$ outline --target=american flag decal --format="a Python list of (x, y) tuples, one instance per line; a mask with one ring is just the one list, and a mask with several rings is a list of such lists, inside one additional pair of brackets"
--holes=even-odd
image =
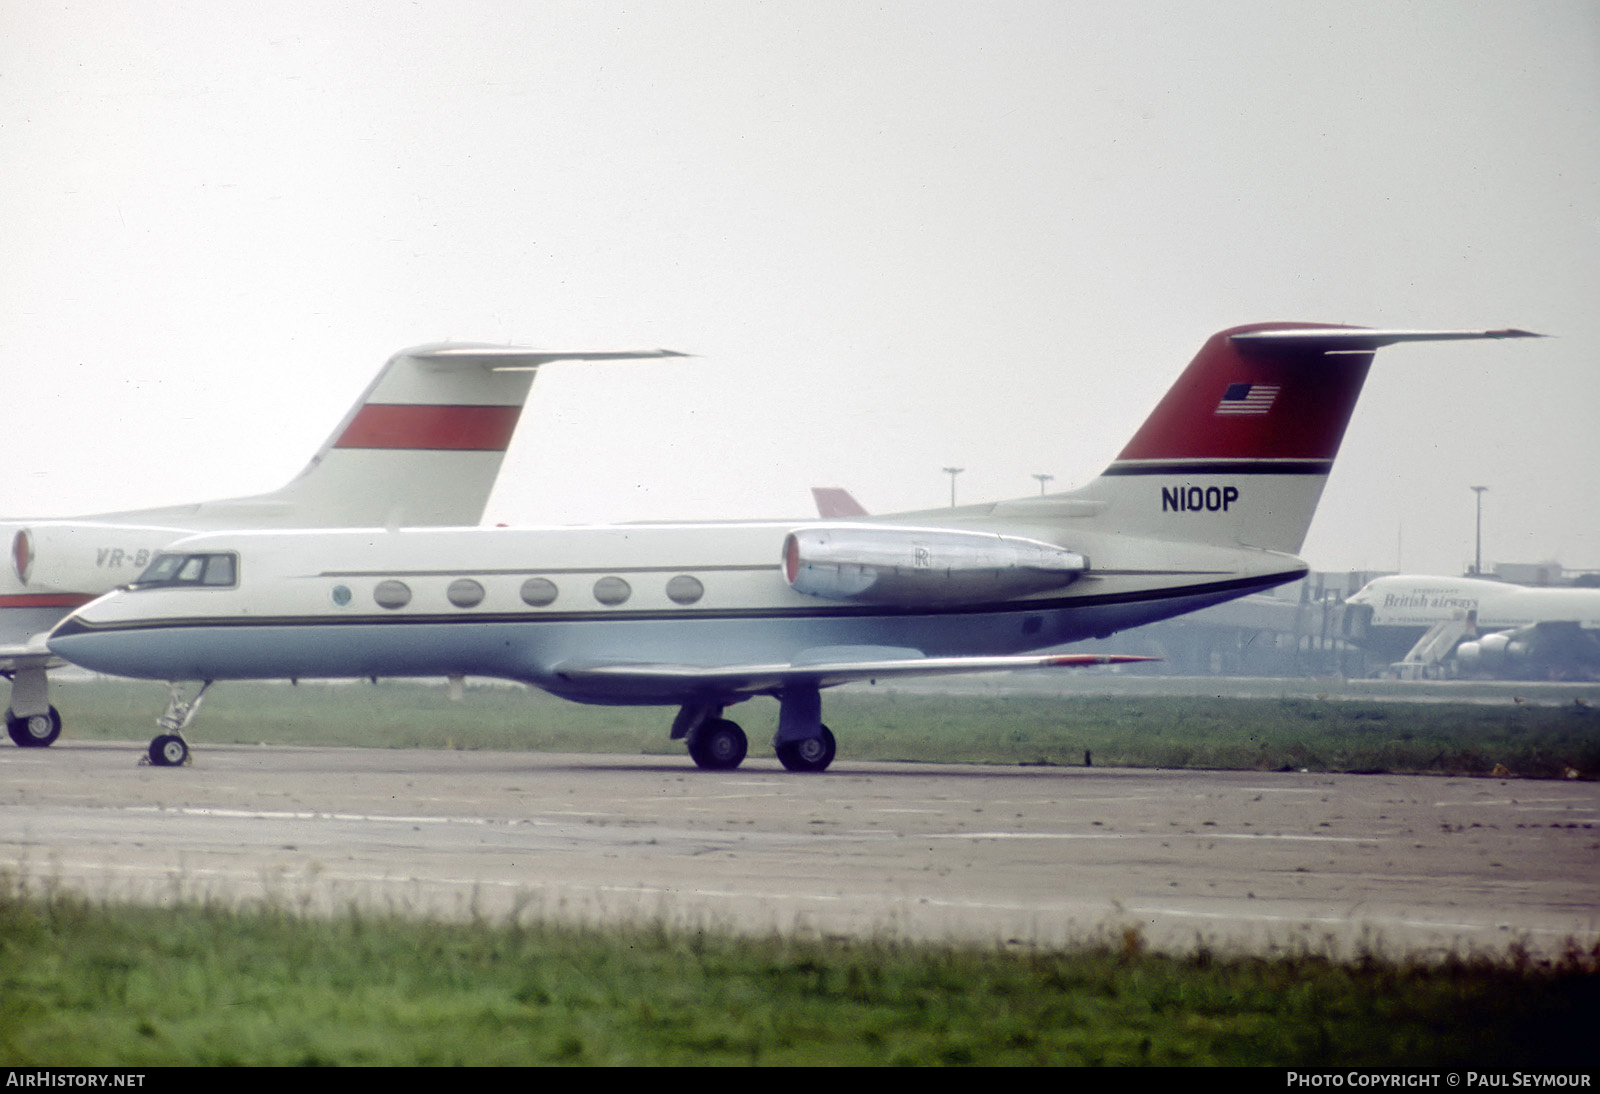
[(1218, 415), (1262, 415), (1267, 414), (1281, 389), (1276, 385), (1235, 383), (1228, 386), (1214, 413)]

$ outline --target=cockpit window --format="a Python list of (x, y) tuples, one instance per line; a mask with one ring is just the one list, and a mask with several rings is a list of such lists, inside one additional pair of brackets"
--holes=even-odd
[(237, 582), (237, 556), (232, 553), (161, 553), (129, 588), (136, 590), (193, 586), (216, 587), (233, 587)]
[(233, 586), (236, 582), (235, 571), (236, 567), (235, 556), (227, 554), (220, 554), (207, 557), (202, 583), (214, 586)]
[(158, 554), (154, 560), (133, 584), (138, 585), (153, 585), (170, 583), (188, 556), (181, 555)]

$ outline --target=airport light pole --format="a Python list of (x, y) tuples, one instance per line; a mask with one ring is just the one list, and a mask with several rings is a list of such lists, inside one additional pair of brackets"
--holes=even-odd
[(954, 508), (956, 504), (956, 477), (965, 470), (964, 468), (956, 467), (944, 467), (943, 471), (950, 476), (950, 507)]
[(1482, 530), (1482, 495), (1489, 488), (1485, 486), (1473, 486), (1469, 488), (1474, 491), (1476, 495), (1475, 561), (1473, 572), (1474, 576), (1481, 576), (1482, 570), (1481, 534)]
[(1046, 490), (1046, 484), (1054, 478), (1053, 474), (1043, 473), (1033, 473), (1032, 477), (1039, 481), (1040, 489), (1040, 495), (1044, 497)]

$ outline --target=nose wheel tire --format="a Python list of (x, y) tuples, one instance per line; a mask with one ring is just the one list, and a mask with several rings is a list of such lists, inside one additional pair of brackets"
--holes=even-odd
[(151, 741), (148, 752), (150, 763), (155, 766), (170, 767), (180, 766), (188, 760), (189, 750), (183, 738), (174, 734), (159, 735)]
[(46, 747), (53, 743), (60, 735), (62, 723), (59, 713), (54, 706), (49, 706), (48, 712), (24, 717), (8, 711), (6, 718), (9, 735), (17, 747)]
[(741, 764), (747, 752), (748, 745), (746, 735), (736, 723), (721, 718), (706, 722), (689, 736), (688, 747), (691, 757), (700, 768), (706, 770), (733, 770)]
[(821, 726), (821, 736), (780, 743), (776, 746), (777, 757), (786, 769), (793, 772), (820, 773), (828, 768), (835, 757), (836, 747), (834, 736), (826, 726)]

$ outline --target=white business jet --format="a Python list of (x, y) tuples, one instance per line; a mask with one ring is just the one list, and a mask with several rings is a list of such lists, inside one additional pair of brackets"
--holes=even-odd
[[(173, 701), (148, 752), (154, 764), (181, 764), (189, 754), (182, 733), (210, 682), (228, 679), (478, 675), (520, 681), (580, 703), (676, 705), (672, 731), (701, 768), (734, 769), (746, 756), (747, 738), (725, 709), (757, 695), (778, 698), (776, 754), (788, 770), (823, 772), (835, 758), (835, 738), (821, 718), (821, 690), (858, 680), (1126, 661), (1140, 658), (1026, 653), (1183, 614), (1302, 577), (1308, 565), (1297, 556), (1376, 349), (1399, 342), (1521, 337), (1525, 331), (1391, 331), (1275, 322), (1235, 328), (1213, 335), (1110, 467), (1078, 491), (963, 507), (835, 521), (662, 524), (559, 528), (235, 533), (199, 536), (170, 547), (133, 585), (76, 610), (50, 637), (52, 651), (101, 672), (172, 681)], [(201, 682), (194, 700), (183, 700), (179, 682)]]
[(0, 565), (0, 673), (12, 681), (7, 727), (12, 740), (21, 747), (47, 747), (59, 737), (63, 720), (49, 698), (48, 670), (62, 663), (44, 645), (49, 630), (73, 609), (141, 574), (164, 547), (198, 531), (229, 529), (468, 525), (479, 522), (539, 366), (554, 361), (680, 356), (669, 351), (547, 352), (500, 346), (437, 344), (405, 350), (391, 358), (297, 478), (269, 494), (155, 509), (81, 517), (0, 521), (0, 541), (10, 546), (10, 565)]

